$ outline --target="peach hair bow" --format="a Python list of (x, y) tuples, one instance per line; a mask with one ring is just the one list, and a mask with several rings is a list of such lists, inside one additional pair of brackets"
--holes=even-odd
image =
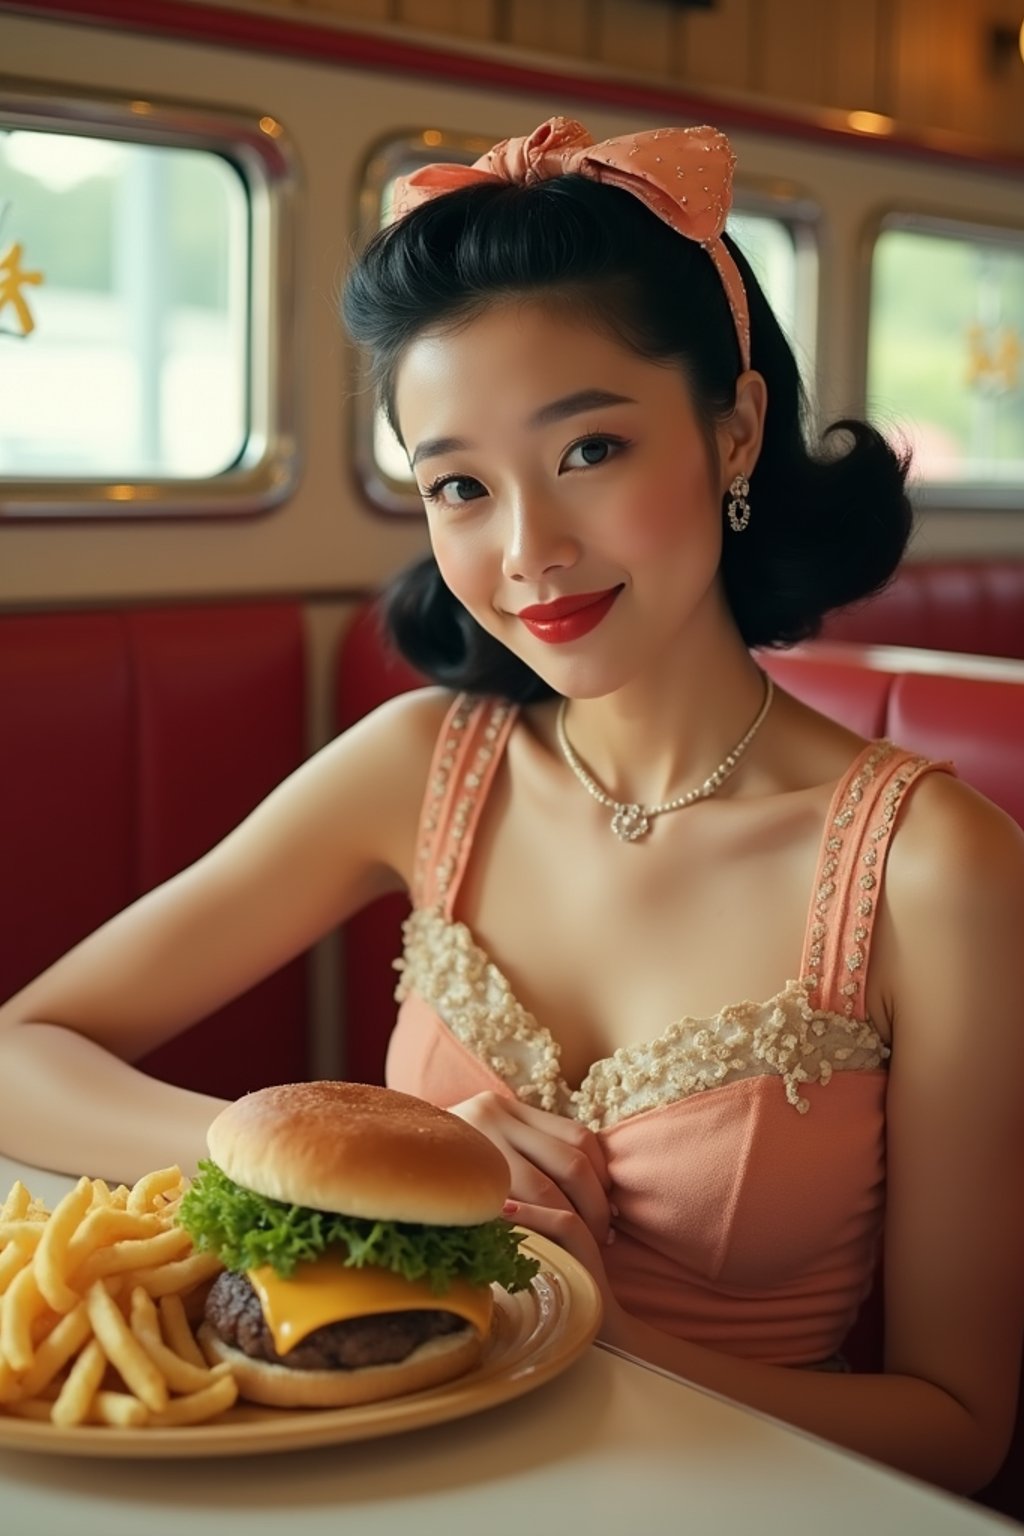
[(580, 122), (557, 115), (543, 123), (528, 136), (502, 140), (470, 166), (456, 163), (429, 163), (395, 183), (394, 216), (400, 218), (422, 203), (462, 187), (494, 180), (527, 185), (562, 175), (577, 174), (626, 190), (640, 199), (653, 213), (686, 238), (696, 241), (708, 252), (720, 276), (734, 320), (744, 371), (750, 367), (750, 325), (746, 294), (740, 272), (721, 238), (731, 203), (732, 173), (736, 160), (726, 136), (711, 127), (663, 128), (621, 136), (596, 143)]

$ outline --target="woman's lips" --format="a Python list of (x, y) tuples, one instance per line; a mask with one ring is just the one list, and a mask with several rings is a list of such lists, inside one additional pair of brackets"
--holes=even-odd
[(577, 594), (561, 598), (549, 604), (528, 606), (516, 615), (532, 635), (549, 644), (564, 644), (581, 638), (599, 625), (610, 610), (623, 587), (617, 586), (602, 592)]

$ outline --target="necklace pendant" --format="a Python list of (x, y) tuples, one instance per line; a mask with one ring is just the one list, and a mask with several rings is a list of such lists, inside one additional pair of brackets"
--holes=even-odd
[(616, 805), (614, 814), (611, 821), (611, 829), (619, 839), (625, 842), (633, 842), (645, 836), (650, 829), (650, 820), (643, 807), (638, 804), (620, 804)]

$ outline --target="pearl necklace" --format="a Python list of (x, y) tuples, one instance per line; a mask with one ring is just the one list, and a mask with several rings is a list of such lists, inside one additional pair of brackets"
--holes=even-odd
[(565, 728), (568, 699), (562, 699), (556, 719), (556, 735), (561, 752), (569, 768), (587, 792), (600, 804), (612, 809), (611, 830), (623, 842), (636, 842), (649, 832), (654, 817), (683, 808), (713, 795), (732, 774), (766, 718), (774, 696), (774, 687), (771, 677), (764, 674), (765, 688), (762, 704), (748, 731), (700, 786), (668, 801), (652, 806), (617, 801), (607, 793), (587, 771), (569, 742)]

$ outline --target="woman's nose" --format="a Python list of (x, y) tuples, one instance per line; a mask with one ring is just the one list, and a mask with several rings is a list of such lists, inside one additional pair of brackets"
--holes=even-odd
[(571, 568), (579, 558), (579, 543), (563, 525), (552, 507), (537, 498), (528, 502), (524, 499), (515, 508), (510, 517), (503, 558), (503, 573), (507, 579), (524, 583), (533, 582), (552, 571)]

